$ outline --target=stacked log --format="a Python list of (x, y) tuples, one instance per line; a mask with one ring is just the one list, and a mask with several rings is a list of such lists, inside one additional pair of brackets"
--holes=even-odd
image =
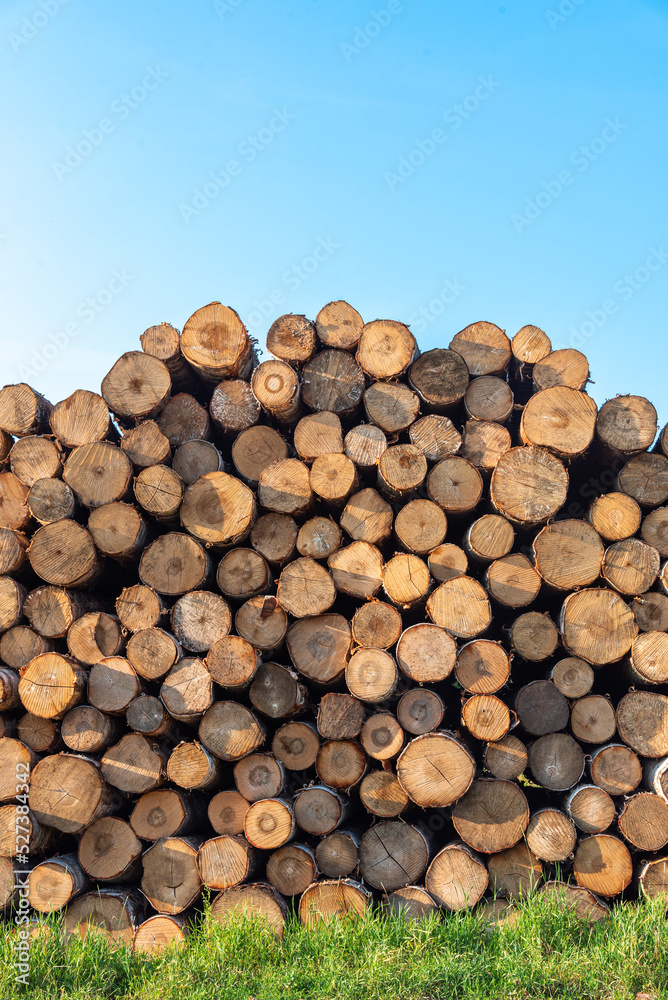
[(620, 396), (598, 408), (586, 390), (590, 365), (578, 350), (556, 350), (541, 329), (526, 325), (511, 340), (494, 323), (474, 322), (444, 346), (421, 353), (407, 325), (386, 319), (367, 322), (345, 301), (326, 304), (315, 319), (285, 314), (272, 323), (262, 363), (237, 312), (216, 302), (196, 311), (180, 333), (167, 323), (151, 327), (103, 378), (100, 394), (81, 389), (54, 406), (25, 383), (0, 389), (0, 854), (5, 912), (15, 899), (13, 866), (30, 868), (28, 901), (37, 913), (64, 909), (67, 933), (97, 931), (149, 953), (184, 940), (205, 888), (215, 891), (210, 917), (222, 921), (243, 907), (264, 916), (280, 935), (290, 898), (304, 923), (363, 912), (373, 903), (414, 916), (483, 904), (490, 920), (511, 918), (513, 901), (542, 887), (593, 920), (603, 917), (612, 898), (668, 892), (668, 431), (656, 440), (656, 410), (641, 396)]

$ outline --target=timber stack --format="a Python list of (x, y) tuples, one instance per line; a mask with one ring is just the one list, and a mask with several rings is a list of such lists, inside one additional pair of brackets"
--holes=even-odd
[(492, 322), (474, 322), (444, 346), (420, 353), (413, 334), (401, 321), (364, 320), (352, 306), (336, 300), (314, 318), (284, 314), (270, 327), (263, 361), (236, 311), (216, 302), (195, 311), (180, 333), (167, 322), (150, 328), (103, 378), (100, 393), (82, 389), (54, 405), (27, 384), (4, 386), (0, 396), (0, 905), (9, 915), (24, 881), (35, 914), (63, 909), (68, 933), (92, 928), (147, 952), (184, 939), (206, 886), (214, 895), (210, 917), (223, 921), (242, 906), (263, 915), (280, 935), (289, 902), (305, 924), (378, 905), (415, 916), (483, 904), (493, 919), (509, 919), (515, 899), (536, 891), (556, 893), (590, 920), (606, 916), (611, 899), (668, 891), (668, 428), (657, 437), (657, 412), (647, 399), (629, 394), (597, 406), (587, 391), (589, 364), (577, 349), (553, 350), (544, 331), (527, 325), (511, 338)]

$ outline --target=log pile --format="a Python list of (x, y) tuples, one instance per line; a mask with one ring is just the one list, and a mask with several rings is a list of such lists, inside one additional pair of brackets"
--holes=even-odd
[(474, 322), (443, 347), (421, 353), (407, 325), (389, 320), (364, 321), (354, 308), (342, 301), (327, 304), (316, 317), (281, 315), (266, 335), (269, 357), (261, 362), (238, 314), (217, 302), (198, 309), (180, 332), (166, 323), (150, 328), (104, 377), (100, 394), (82, 389), (53, 406), (28, 384), (4, 386), (0, 400), (0, 905), (8, 914), (19, 893), (14, 869), (26, 870), (29, 904), (38, 913), (64, 909), (68, 933), (94, 928), (147, 952), (184, 938), (205, 886), (214, 893), (211, 915), (222, 922), (242, 905), (264, 915), (280, 934), (290, 899), (305, 923), (378, 905), (418, 916), (502, 897), (488, 912), (506, 921), (514, 900), (535, 890), (557, 894), (590, 920), (606, 916), (608, 902), (622, 895), (668, 893), (668, 430), (658, 437), (656, 409), (643, 397), (621, 395), (598, 408), (587, 392), (589, 362), (577, 350), (553, 350), (545, 332), (527, 325), (510, 340), (494, 323)]

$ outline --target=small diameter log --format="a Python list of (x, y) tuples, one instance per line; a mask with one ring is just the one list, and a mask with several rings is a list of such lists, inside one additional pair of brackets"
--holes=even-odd
[(67, 635), (67, 643), (70, 654), (82, 664), (92, 665), (107, 657), (113, 656), (119, 652), (123, 645), (123, 641), (119, 621), (116, 617), (102, 612), (92, 612), (76, 620), (70, 628)]
[(574, 349), (563, 349), (551, 352), (536, 363), (533, 369), (533, 380), (536, 392), (553, 386), (566, 386), (579, 390), (583, 389), (589, 380), (589, 364), (585, 355)]
[(192, 652), (204, 652), (209, 650), (215, 642), (228, 636), (231, 626), (231, 614), (229, 606), (223, 598), (208, 591), (193, 591), (186, 594), (175, 603), (170, 614), (170, 619), (174, 636), (181, 645)]
[(81, 705), (69, 711), (63, 720), (61, 727), (62, 740), (68, 748), (76, 753), (85, 754), (100, 754), (120, 737), (120, 728), (118, 722), (91, 705)]
[(267, 879), (277, 891), (286, 896), (300, 896), (317, 877), (318, 871), (313, 851), (308, 846), (301, 844), (290, 844), (275, 851), (268, 860), (266, 870)]
[(274, 663), (260, 663), (249, 691), (249, 697), (254, 709), (271, 718), (286, 718), (303, 711), (308, 702), (308, 694), (306, 688), (301, 684), (295, 671)]
[(631, 749), (623, 744), (616, 743), (600, 748), (593, 753), (589, 767), (592, 781), (609, 794), (614, 796), (630, 794), (638, 785), (642, 778), (642, 766), (638, 757)]
[(501, 456), (491, 478), (490, 497), (497, 511), (505, 516), (514, 524), (531, 526), (543, 523), (556, 514), (566, 500), (568, 484), (568, 475), (562, 463), (546, 449), (531, 446), (520, 448), (512, 448)]
[(181, 524), (190, 534), (208, 547), (225, 548), (238, 544), (247, 538), (256, 516), (256, 504), (254, 494), (245, 484), (224, 472), (213, 472), (203, 476), (185, 490), (180, 512)]
[(484, 749), (483, 756), (484, 762), (487, 768), (495, 778), (511, 780), (519, 777), (524, 771), (528, 763), (528, 752), (523, 743), (515, 736), (507, 735), (499, 741), (492, 743), (488, 743)]
[(199, 738), (203, 745), (223, 761), (236, 761), (261, 746), (265, 739), (264, 729), (251, 711), (244, 706), (232, 701), (217, 701), (205, 712), (199, 727)]
[(181, 382), (186, 381), (191, 377), (190, 371), (181, 353), (180, 344), (180, 332), (168, 323), (164, 322), (150, 327), (140, 336), (141, 347), (144, 353), (160, 359), (167, 367), (173, 381)]
[(515, 699), (515, 707), (521, 726), (530, 734), (540, 736), (550, 733), (555, 733), (567, 726), (569, 718), (569, 708), (567, 700), (550, 680), (535, 680), (519, 689)]
[(506, 735), (511, 726), (511, 715), (507, 705), (494, 695), (473, 695), (463, 703), (461, 717), (462, 723), (468, 730), (474, 738), (484, 741), (498, 741)]
[(40, 527), (33, 536), (28, 554), (32, 568), (43, 581), (56, 586), (84, 587), (94, 581), (101, 571), (101, 563), (95, 545), (89, 532), (72, 520), (66, 519)]
[(449, 348), (459, 353), (465, 360), (470, 374), (475, 376), (490, 375), (501, 373), (507, 369), (511, 356), (510, 340), (498, 326), (490, 322), (480, 321), (468, 326), (454, 336)]
[(468, 566), (468, 562), (466, 552), (458, 546), (451, 543), (443, 543), (435, 548), (429, 555), (428, 560), (429, 571), (437, 582), (441, 583), (466, 574)]
[(419, 886), (406, 886), (384, 897), (381, 905), (384, 912), (394, 916), (400, 916), (405, 920), (415, 921), (428, 919), (438, 914), (438, 907), (427, 891)]
[(316, 847), (316, 861), (319, 871), (324, 875), (330, 878), (344, 878), (358, 873), (360, 835), (355, 831), (340, 829), (322, 838)]
[(208, 809), (208, 819), (216, 834), (238, 835), (243, 833), (245, 817), (250, 804), (235, 790), (226, 790), (217, 792), (209, 802)]
[(173, 721), (160, 699), (152, 695), (142, 695), (133, 701), (126, 710), (126, 720), (128, 727), (134, 731), (154, 738), (165, 737), (173, 731)]
[(165, 609), (162, 600), (154, 590), (144, 585), (135, 585), (124, 589), (115, 603), (116, 612), (123, 626), (130, 632), (135, 632), (156, 626), (165, 613)]
[(226, 596), (241, 600), (249, 598), (266, 591), (271, 579), (269, 568), (263, 556), (253, 549), (240, 547), (232, 549), (224, 555), (218, 567), (216, 579), (219, 588)]
[[(260, 403), (249, 383), (244, 380), (235, 379), (222, 381), (214, 390), (209, 405), (209, 412), (214, 425), (224, 437), (234, 437), (239, 433), (257, 424), (261, 413)], [(184, 448), (188, 442), (184, 442), (179, 449)]]
[(425, 871), (429, 860), (429, 847), (426, 839), (420, 829), (399, 821), (390, 821), (381, 822), (367, 830), (361, 839), (359, 851), (360, 872), (365, 881), (374, 888), (389, 892), (420, 880)]
[[(199, 589), (206, 581), (211, 571), (211, 561), (203, 547), (193, 538), (188, 535), (176, 532), (171, 532), (157, 538), (143, 551), (139, 565), (139, 577), (145, 586), (168, 596), (180, 596), (188, 591)], [(141, 628), (156, 624), (155, 620), (140, 625)]]
[(232, 460), (235, 468), (240, 477), (254, 486), (259, 480), (263, 470), (274, 462), (284, 460), (287, 456), (287, 446), (282, 436), (272, 428), (265, 426), (254, 426), (240, 433), (236, 438), (232, 447)]
[(249, 916), (253, 919), (262, 919), (280, 940), (284, 934), (286, 907), (282, 898), (268, 883), (256, 883), (231, 887), (221, 892), (213, 901), (211, 907), (211, 918), (224, 925), (230, 919), (236, 920), (240, 917)]
[(197, 856), (197, 865), (200, 879), (209, 889), (225, 889), (237, 885), (253, 875), (258, 866), (256, 853), (243, 836), (222, 835), (203, 842)]
[(585, 833), (601, 833), (608, 829), (614, 820), (616, 813), (615, 805), (608, 792), (595, 785), (583, 785), (568, 794), (565, 801), (565, 810), (579, 830)]
[(340, 516), (339, 521), (341, 526), (353, 540), (367, 542), (371, 544), (379, 544), (390, 536), (392, 530), (393, 514), (391, 506), (373, 488), (367, 488), (351, 497)]
[(28, 875), (28, 901), (34, 910), (45, 913), (58, 912), (88, 887), (88, 881), (74, 854), (67, 854), (38, 863)]
[(25, 383), (21, 383), (13, 385), (7, 385), (0, 389), (0, 428), (7, 433), (20, 438), (48, 430), (48, 419), (52, 408), (50, 403), (42, 396)]
[(578, 885), (561, 881), (548, 881), (541, 887), (540, 891), (546, 893), (564, 909), (572, 909), (578, 919), (587, 921), (589, 925), (610, 917), (610, 910), (608, 906), (590, 891)]
[(78, 859), (84, 872), (96, 882), (112, 882), (121, 883), (134, 881), (140, 873), (139, 862), (142, 851), (142, 844), (128, 823), (117, 817), (108, 816), (97, 820), (83, 834), (79, 842)]
[(542, 880), (543, 868), (539, 860), (529, 849), (525, 843), (521, 842), (506, 850), (490, 856), (488, 860), (489, 881), (491, 889), (497, 894), (512, 900), (519, 899), (525, 899), (532, 895)]
[(34, 752), (19, 740), (4, 736), (0, 741), (0, 802), (12, 801), (17, 796), (17, 785), (22, 787), (27, 780), (30, 770), (37, 762), (37, 758)]
[(66, 910), (63, 923), (63, 930), (66, 937), (75, 934), (84, 939), (90, 934), (102, 937), (112, 946), (132, 943), (135, 932), (145, 915), (146, 903), (140, 893), (130, 889), (115, 889), (111, 888), (83, 894), (75, 899)]
[(474, 855), (466, 845), (455, 841), (443, 848), (434, 858), (428, 868), (425, 878), (425, 888), (438, 905), (452, 911), (470, 908), (476, 905), (482, 897), (489, 883), (489, 878), (487, 869), (481, 859)]
[(522, 378), (525, 366), (530, 366), (529, 375), (533, 365), (551, 352), (551, 345), (550, 338), (539, 327), (531, 325), (524, 325), (512, 339), (511, 344), (512, 355), (518, 370), (519, 377)]
[[(386, 649), (395, 644), (401, 635), (402, 627), (402, 620), (399, 611), (391, 605), (376, 600), (372, 600), (361, 606), (355, 613), (351, 622), (352, 635), (356, 645)], [(2, 641), (0, 638), (0, 650)]]
[[(668, 631), (668, 599), (666, 595), (654, 592), (649, 592), (641, 595), (634, 597), (630, 604), (631, 609), (641, 631), (645, 632), (654, 631)], [(2, 639), (0, 639), (0, 656), (1, 652)]]
[(376, 382), (367, 389), (364, 394), (364, 407), (369, 420), (377, 425), (386, 434), (391, 436), (407, 429), (417, 418), (420, 407), (420, 398), (405, 385), (394, 383)]
[(351, 880), (317, 881), (303, 893), (299, 905), (299, 921), (309, 929), (338, 920), (363, 916), (371, 904), (371, 894), (359, 884)]
[(220, 471), (224, 471), (225, 465), (221, 454), (212, 442), (201, 440), (193, 440), (185, 442), (176, 449), (171, 467), (188, 487), (203, 475)]
[(10, 472), (2, 472), (0, 476), (0, 527), (6, 527), (19, 532), (27, 526), (31, 514), (27, 501), (29, 490)]
[(512, 553), (492, 562), (486, 571), (485, 578), (487, 588), (491, 596), (503, 606), (516, 608), (528, 606), (537, 598), (541, 584), (541, 579), (538, 573), (526, 556), (521, 553)]
[(27, 712), (17, 721), (16, 732), (19, 739), (32, 750), (40, 754), (49, 753), (61, 748), (60, 736), (60, 728), (58, 724), (51, 720), (42, 719)]
[(422, 807), (437, 807), (449, 805), (458, 800), (470, 788), (475, 772), (475, 762), (469, 751), (453, 736), (444, 732), (436, 732), (416, 737), (404, 748), (397, 761), (397, 775), (402, 786), (413, 802)]
[(427, 476), (427, 491), (431, 500), (451, 515), (465, 514), (475, 508), (482, 496), (483, 484), (479, 471), (469, 462), (458, 456), (452, 456), (437, 463)]
[(598, 534), (588, 522), (577, 520), (556, 521), (542, 529), (535, 538), (533, 544), (534, 565), (544, 581), (550, 586), (559, 590), (570, 590), (588, 585), (594, 582), (600, 574), (604, 553), (604, 547)]
[(434, 414), (430, 414), (415, 421), (408, 430), (411, 443), (419, 449), (429, 461), (437, 462), (453, 455), (459, 450), (462, 442), (462, 436), (450, 419), (444, 416)]
[(411, 366), (409, 374), (409, 383), (424, 402), (428, 410), (438, 413), (449, 412), (463, 399), (469, 383), (469, 371), (466, 363), (461, 354), (453, 350), (437, 348), (423, 353)]
[(132, 351), (124, 354), (112, 367), (103, 380), (101, 390), (105, 403), (121, 421), (136, 421), (153, 416), (160, 412), (169, 397), (171, 382), (169, 371), (162, 361), (138, 351)]
[(662, 858), (657, 860), (646, 862), (641, 867), (638, 876), (638, 882), (642, 895), (652, 898), (659, 896), (668, 897), (668, 858)]
[(643, 518), (641, 526), (641, 535), (643, 540), (647, 543), (655, 547), (663, 558), (668, 557), (668, 508), (661, 508), (651, 511)]
[(654, 441), (657, 429), (657, 416), (655, 408), (644, 396), (623, 395), (606, 401), (602, 406), (598, 416), (596, 427), (596, 437), (608, 454), (627, 456), (649, 449)]
[(176, 785), (189, 791), (203, 791), (213, 788), (219, 783), (221, 772), (220, 764), (216, 757), (198, 742), (180, 742), (172, 752), (167, 763), (167, 778)]
[(571, 709), (571, 718), (570, 722), (571, 730), (575, 738), (580, 741), (599, 744), (606, 743), (614, 737), (616, 731), (615, 712), (609, 699), (601, 695), (588, 695), (574, 702)]
[(272, 416), (281, 423), (288, 424), (296, 421), (299, 417), (301, 407), (299, 392), (300, 387), (298, 378), (292, 367), (284, 361), (271, 359), (263, 362), (254, 370), (251, 381), (252, 390), (261, 406)]
[[(398, 680), (397, 666), (392, 656), (383, 649), (364, 647), (359, 649), (353, 654), (346, 667), (346, 684), (350, 693), (362, 702), (375, 703), (386, 701), (393, 696)], [(326, 699), (342, 697), (337, 695), (325, 695)], [(319, 731), (323, 734), (319, 724)]]
[(32, 659), (41, 653), (50, 651), (54, 644), (27, 626), (19, 625), (11, 628), (0, 636), (0, 660), (10, 667), (17, 669), (24, 667)]
[(86, 595), (58, 587), (40, 586), (27, 595), (24, 602), (23, 610), (33, 628), (46, 639), (62, 638), (73, 622), (84, 614), (98, 606), (95, 600)]
[(276, 732), (272, 741), (272, 753), (287, 769), (301, 771), (314, 765), (320, 746), (320, 741), (315, 727), (309, 723), (291, 722), (280, 727)]
[(288, 564), (282, 572), (278, 581), (276, 597), (283, 609), (294, 617), (299, 618), (323, 614), (330, 609), (336, 598), (336, 589), (333, 579), (324, 567), (311, 558), (301, 557)]
[(457, 655), (455, 641), (444, 628), (427, 623), (418, 623), (405, 630), (401, 636), (397, 645), (397, 663), (403, 674), (416, 683), (433, 683), (445, 680), (452, 672), (455, 666)]
[(186, 323), (181, 334), (181, 350), (188, 363), (205, 382), (217, 384), (223, 378), (247, 378), (253, 362), (253, 345), (241, 320), (234, 310), (215, 301), (195, 311)]
[(633, 498), (623, 493), (613, 492), (601, 496), (595, 499), (590, 506), (587, 516), (589, 522), (601, 537), (608, 542), (614, 542), (622, 540), (636, 534), (640, 526), (642, 517), (640, 507)]
[(559, 661), (552, 669), (550, 678), (557, 688), (566, 698), (574, 699), (583, 697), (589, 693), (593, 685), (594, 679), (594, 673), (590, 665), (577, 657), (569, 657)]
[(172, 914), (182, 913), (200, 898), (202, 885), (198, 868), (198, 855), (199, 839), (182, 837), (169, 837), (152, 844), (142, 856), (143, 873), (141, 888), (152, 907), (161, 913)]
[(22, 805), (12, 804), (0, 805), (0, 856), (14, 858), (34, 857), (52, 850), (53, 831), (46, 824), (41, 825), (32, 811), (24, 811), (26, 807)]
[(375, 770), (366, 775), (362, 780), (359, 791), (360, 800), (367, 811), (373, 815), (386, 819), (400, 815), (409, 806), (409, 799), (395, 775), (385, 770)]
[(427, 460), (422, 452), (414, 444), (399, 444), (386, 449), (379, 459), (377, 476), (379, 490), (384, 497), (393, 503), (410, 499), (419, 486), (423, 483), (427, 474)]
[(160, 697), (171, 716), (182, 722), (193, 725), (197, 724), (200, 717), (212, 706), (214, 697), (212, 678), (203, 661), (195, 657), (185, 657), (175, 664), (164, 679), (160, 689)]
[(258, 499), (261, 505), (267, 510), (299, 517), (305, 515), (311, 506), (313, 498), (308, 467), (297, 459), (288, 458), (274, 463), (263, 470), (259, 478)]
[(239, 636), (228, 636), (216, 641), (211, 648), (205, 661), (206, 666), (214, 681), (221, 686), (232, 690), (244, 688), (251, 682), (255, 675), (260, 662), (260, 655), (247, 640)]
[(310, 475), (310, 485), (315, 496), (329, 507), (336, 510), (340, 509), (359, 484), (356, 469), (353, 461), (344, 454), (332, 453), (317, 456), (312, 465)]
[(164, 782), (166, 762), (166, 756), (155, 743), (139, 733), (132, 733), (122, 737), (118, 743), (107, 750), (101, 760), (101, 772), (107, 782), (124, 792), (142, 794), (155, 788)]
[[(272, 355), (298, 369), (310, 359), (316, 348), (316, 329), (313, 323), (303, 315), (286, 314), (274, 321), (268, 331), (266, 341), (266, 348)], [(324, 307), (323, 312), (329, 307)]]
[(459, 684), (470, 694), (493, 694), (505, 685), (510, 675), (510, 661), (507, 653), (499, 643), (488, 640), (474, 640), (461, 647), (455, 668), (455, 675)]
[(134, 495), (141, 508), (162, 524), (169, 525), (176, 523), (184, 489), (183, 481), (173, 470), (163, 465), (153, 465), (141, 470), (134, 483)]
[(278, 513), (265, 514), (257, 520), (251, 531), (250, 538), (252, 547), (269, 563), (274, 566), (281, 566), (292, 558), (295, 550), (298, 533), (297, 525), (290, 515)]
[(462, 446), (460, 452), (461, 457), (478, 469), (488, 472), (494, 469), (498, 463), (500, 456), (511, 448), (512, 440), (509, 432), (503, 425), (490, 421), (468, 420), (464, 428)]
[(642, 792), (634, 795), (626, 801), (618, 819), (619, 830), (627, 841), (640, 851), (658, 851), (668, 843), (668, 802), (662, 797), (651, 792)]
[(650, 758), (657, 758), (668, 754), (668, 696), (658, 693), (642, 691), (632, 691), (623, 697), (617, 707), (617, 730), (622, 740), (637, 753)]
[(371, 424), (363, 424), (353, 428), (344, 436), (344, 452), (355, 464), (361, 470), (373, 469), (377, 464), (381, 456), (388, 446), (387, 438), (379, 428)]
[(295, 836), (296, 826), (292, 804), (286, 800), (277, 798), (265, 798), (251, 804), (246, 814), (244, 822), (244, 833), (251, 846), (261, 850), (274, 850), (283, 846)]
[(599, 834), (588, 837), (581, 841), (575, 853), (573, 869), (576, 880), (579, 885), (601, 896), (610, 897), (618, 895), (630, 884), (633, 873), (632, 860), (628, 850), (621, 840), (607, 834)]
[(72, 708), (84, 700), (87, 680), (86, 672), (71, 658), (55, 652), (37, 655), (26, 667), (21, 670), (18, 692), (22, 703), (26, 710), (39, 717), (53, 719), (61, 718)]
[(321, 411), (325, 410), (341, 415), (351, 413), (360, 403), (364, 389), (364, 375), (356, 361), (347, 352), (330, 349), (317, 354), (305, 364), (301, 374), (301, 388), (303, 401), (312, 410)]
[(616, 591), (629, 595), (638, 595), (650, 589), (655, 581), (660, 569), (660, 558), (657, 550), (638, 539), (629, 538), (610, 545), (605, 551), (602, 568), (602, 576)]
[(142, 691), (141, 682), (129, 661), (121, 656), (105, 657), (92, 667), (88, 679), (88, 696), (90, 704), (102, 712), (110, 714), (124, 714), (129, 705)]
[(388, 379), (401, 375), (409, 366), (418, 353), (415, 338), (404, 324), (389, 320), (375, 320), (364, 325), (360, 338), (356, 355), (357, 362), (363, 371), (374, 379)]
[(317, 720), (318, 733), (325, 740), (352, 740), (360, 734), (364, 720), (365, 713), (363, 704), (356, 698), (349, 694), (329, 693), (322, 698), (318, 709)]
[(510, 551), (514, 543), (515, 533), (513, 528), (509, 521), (501, 515), (487, 514), (474, 521), (467, 531), (464, 537), (464, 548), (469, 556), (481, 562), (489, 562), (505, 557)]
[(101, 506), (90, 513), (88, 528), (98, 550), (122, 563), (128, 561), (134, 560), (148, 543), (148, 529), (138, 510), (130, 504), (115, 502)]
[(97, 819), (112, 811), (113, 795), (103, 779), (98, 763), (90, 758), (62, 753), (42, 759), (32, 771), (29, 798), (30, 808), (38, 820), (65, 833), (79, 833)]
[(523, 659), (534, 662), (541, 661), (552, 655), (556, 649), (559, 639), (559, 631), (552, 621), (549, 615), (536, 612), (528, 612), (518, 618), (512, 625), (510, 635), (512, 647)]
[(444, 541), (447, 528), (447, 519), (443, 510), (430, 500), (418, 499), (410, 502), (399, 511), (396, 518), (394, 528), (396, 537), (402, 548), (409, 552), (424, 555), (430, 552)]
[(317, 516), (304, 523), (299, 530), (297, 541), (297, 549), (300, 555), (316, 559), (325, 559), (340, 547), (342, 539), (341, 529), (331, 517)]
[(171, 455), (171, 446), (169, 440), (163, 433), (156, 422), (152, 420), (144, 420), (136, 427), (125, 430), (119, 446), (137, 469), (168, 462)]
[(0, 630), (8, 629), (17, 625), (23, 619), (23, 606), (27, 591), (24, 587), (8, 576), (2, 576), (0, 580)]
[(620, 490), (634, 499), (642, 507), (655, 507), (664, 503), (668, 497), (668, 459), (665, 455), (640, 453), (629, 460), (618, 475), (617, 485)]
[[(19, 689), (19, 674), (15, 671), (4, 667), (0, 667), (0, 711), (9, 711), (20, 706), (22, 702)], [(39, 699), (35, 692), (35, 701)], [(41, 699), (38, 700), (43, 703)]]
[(9, 455), (10, 470), (21, 483), (30, 488), (40, 479), (58, 477), (62, 471), (61, 453), (54, 443), (47, 437), (36, 435), (18, 439), (14, 444)]
[(458, 638), (469, 639), (479, 635), (487, 629), (491, 622), (491, 610), (486, 593), (481, 585), (469, 576), (459, 576), (442, 582), (431, 594), (426, 603), (427, 613), (434, 623), (442, 627)]
[(529, 767), (536, 782), (551, 791), (566, 791), (575, 785), (581, 778), (584, 771), (585, 758), (580, 746), (570, 735), (563, 733), (551, 733), (536, 740), (529, 749)]
[(285, 773), (281, 764), (269, 753), (255, 753), (249, 755), (236, 763), (233, 769), (234, 781), (238, 791), (248, 802), (256, 802), (261, 799), (273, 798), (280, 795), (283, 788)]
[(0, 528), (0, 574), (16, 574), (26, 563), (26, 554), (29, 544), (29, 539), (24, 533), (7, 528)]
[(132, 464), (124, 451), (110, 442), (98, 442), (82, 446), (71, 452), (64, 466), (63, 481), (72, 489), (78, 500), (84, 507), (95, 508), (107, 503), (122, 500), (128, 493), (132, 471)]
[(575, 656), (595, 665), (616, 662), (629, 650), (638, 630), (633, 614), (621, 598), (612, 591), (601, 589), (587, 589), (568, 596), (564, 602), (560, 615), (559, 624), (563, 645)]
[(278, 603), (276, 597), (258, 596), (247, 600), (239, 609), (235, 617), (235, 626), (239, 636), (265, 654), (269, 654), (282, 645), (287, 630), (288, 622), (287, 614)]
[(296, 792), (294, 799), (294, 811), (295, 819), (300, 828), (306, 832), (315, 836), (324, 836), (332, 832), (341, 822), (345, 817), (347, 805), (346, 801), (335, 789), (314, 785)]
[(406, 609), (423, 602), (431, 586), (431, 580), (427, 564), (417, 556), (410, 553), (401, 553), (396, 555), (385, 564), (383, 571), (383, 590), (390, 601), (402, 609)]
[(350, 304), (343, 300), (338, 300), (329, 303), (322, 308), (316, 316), (315, 327), (319, 340), (327, 347), (352, 351), (357, 345), (363, 331), (364, 324), (361, 316)]
[(55, 405), (51, 411), (49, 419), (50, 427), (54, 435), (65, 448), (73, 448), (103, 440), (110, 432), (111, 424), (107, 405), (99, 394), (85, 390), (77, 390), (68, 397)]
[(662, 759), (651, 761), (647, 764), (643, 770), (643, 775), (644, 785), (650, 790), (661, 796), (668, 801), (668, 757)]
[(129, 637), (126, 649), (126, 657), (140, 677), (150, 680), (158, 680), (165, 676), (182, 654), (180, 647), (170, 634), (159, 628), (142, 628)]
[(474, 782), (464, 796), (457, 801), (453, 809), (452, 820), (458, 835), (470, 848), (485, 853), (495, 853), (513, 846), (524, 836), (529, 820), (529, 808), (524, 794), (515, 782), (490, 778), (483, 778)]
[(468, 385), (464, 398), (464, 404), (467, 415), (474, 420), (495, 422), (501, 424), (505, 424), (511, 415), (513, 408), (513, 394), (509, 385), (501, 378), (494, 376), (483, 376), (473, 379)]
[[(398, 721), (405, 730), (413, 735), (422, 735), (435, 731), (440, 725), (444, 714), (445, 708), (443, 701), (436, 693), (428, 689), (420, 688), (414, 688), (404, 693), (398, 703), (396, 711)], [(393, 757), (400, 750), (403, 739), (403, 733), (399, 728), (398, 739), (398, 745)]]
[(179, 949), (185, 945), (190, 929), (188, 918), (180, 915), (156, 914), (141, 923), (136, 929), (133, 940), (133, 952), (140, 955), (155, 956), (169, 949)]
[(563, 458), (569, 459), (583, 454), (592, 442), (596, 425), (597, 407), (593, 399), (585, 393), (561, 384), (535, 393), (528, 401), (522, 413), (520, 428), (520, 436), (523, 444), (544, 447)]
[(531, 852), (542, 861), (553, 862), (563, 862), (570, 856), (575, 846), (577, 837), (575, 827), (567, 815), (555, 808), (544, 808), (533, 814), (526, 831), (526, 843)]
[(356, 598), (368, 600), (377, 594), (383, 582), (383, 560), (380, 551), (373, 545), (365, 541), (354, 541), (349, 545), (339, 549), (329, 557), (327, 562), (336, 590)]
[(334, 739), (325, 742), (321, 747), (316, 758), (315, 766), (318, 776), (322, 782), (332, 788), (343, 790), (348, 790), (354, 786), (360, 781), (367, 769), (367, 759), (363, 749), (359, 744), (351, 740), (342, 739), (338, 740)]

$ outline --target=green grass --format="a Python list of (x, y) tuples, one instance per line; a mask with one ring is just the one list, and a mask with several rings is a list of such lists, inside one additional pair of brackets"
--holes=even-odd
[[(658, 900), (614, 907), (610, 919), (590, 927), (570, 913), (558, 910), (552, 900), (540, 896), (522, 905), (518, 923), (491, 934), (483, 932), (483, 917), (474, 911), (417, 923), (374, 915), (306, 931), (291, 917), (282, 943), (255, 922), (241, 920), (223, 927), (203, 921), (183, 948), (151, 959), (136, 957), (127, 947), (111, 951), (100, 938), (62, 940), (57, 919), (50, 920), (56, 934), (35, 940), (31, 953), (31, 986), (22, 993), (36, 1000), (275, 1000), (449, 1000), (571, 998), (579, 1000), (634, 1000), (638, 991), (649, 993), (654, 1000), (668, 999), (668, 923), (664, 905)], [(15, 985), (11, 942), (4, 936), (0, 949), (0, 999), (5, 1000), (23, 995)]]

